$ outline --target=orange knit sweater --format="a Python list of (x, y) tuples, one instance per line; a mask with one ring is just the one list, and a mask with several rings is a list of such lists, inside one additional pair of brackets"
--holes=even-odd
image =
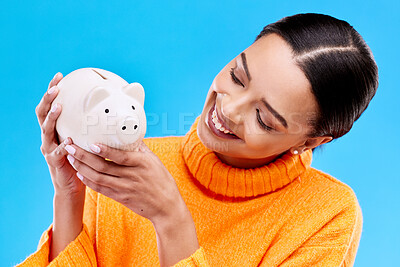
[[(196, 132), (199, 116), (187, 134), (182, 136), (146, 138), (144, 142), (158, 156), (175, 179), (181, 194), (194, 220), (200, 248), (188, 258), (181, 261), (174, 266), (352, 266), (355, 258), (361, 234), (362, 224), (362, 213), (355, 194), (350, 187), (329, 175), (311, 167), (312, 151), (309, 150), (300, 155), (285, 154), (272, 162), (259, 168), (247, 169), (236, 168), (225, 164), (218, 159), (215, 154), (201, 143)], [(84, 212), (84, 228), (77, 238), (72, 242), (51, 262), (49, 266), (159, 266), (156, 236), (152, 223), (113, 200), (87, 188)], [(41, 237), (36, 253), (28, 257), (20, 266), (48, 266), (49, 244), (52, 232), (52, 224)]]

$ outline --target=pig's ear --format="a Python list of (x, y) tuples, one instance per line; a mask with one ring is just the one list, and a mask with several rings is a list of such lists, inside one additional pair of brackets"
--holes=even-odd
[(133, 97), (134, 98), (143, 106), (144, 104), (144, 90), (143, 86), (139, 83), (136, 82), (134, 83), (129, 84), (122, 88), (122, 91), (129, 96)]
[(84, 103), (84, 111), (87, 112), (88, 112), (98, 104), (110, 96), (110, 93), (103, 87), (96, 87), (92, 89), (85, 98)]

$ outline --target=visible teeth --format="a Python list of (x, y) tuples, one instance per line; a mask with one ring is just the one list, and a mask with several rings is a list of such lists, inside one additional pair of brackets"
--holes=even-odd
[(226, 129), (225, 129), (219, 121), (215, 110), (212, 113), (212, 120), (214, 124), (216, 129), (220, 130), (221, 132), (233, 134), (234, 133), (230, 131)]

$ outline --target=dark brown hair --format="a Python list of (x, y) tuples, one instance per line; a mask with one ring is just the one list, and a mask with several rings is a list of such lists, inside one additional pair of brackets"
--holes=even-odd
[(255, 41), (268, 34), (275, 33), (281, 36), (292, 48), (294, 60), (304, 73), (311, 84), (312, 90), (319, 107), (317, 114), (309, 119), (309, 124), (313, 130), (306, 136), (310, 138), (320, 136), (332, 136), (334, 140), (346, 134), (352, 128), (353, 124), (361, 115), (367, 107), (375, 94), (378, 86), (378, 68), (370, 49), (359, 33), (347, 22), (327, 15), (311, 13), (305, 13), (287, 17), (266, 26), (257, 37)]

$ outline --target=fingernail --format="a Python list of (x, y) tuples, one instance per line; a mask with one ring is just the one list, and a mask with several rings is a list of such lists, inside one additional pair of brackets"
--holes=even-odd
[(66, 145), (65, 148), (68, 153), (72, 155), (74, 155), (76, 151), (75, 148), (69, 145)]
[(101, 150), (99, 146), (92, 144), (88, 147), (92, 150), (92, 151), (96, 153), (100, 153)]
[(58, 109), (58, 105), (56, 104), (51, 108), (50, 112), (53, 113)]
[(59, 74), (60, 76), (60, 72), (58, 72), (54, 75), (53, 80), (55, 80), (58, 76)]
[(67, 138), (64, 140), (64, 144), (67, 145), (71, 144), (71, 142), (69, 138)]
[(82, 181), (83, 180), (83, 176), (78, 172), (76, 174), (78, 178)]
[(73, 164), (75, 159), (74, 158), (74, 157), (68, 154), (67, 157), (67, 158), (71, 165)]
[(55, 93), (56, 87), (57, 86), (55, 86), (51, 87), (48, 91), (48, 93), (49, 95), (53, 93), (54, 91)]

